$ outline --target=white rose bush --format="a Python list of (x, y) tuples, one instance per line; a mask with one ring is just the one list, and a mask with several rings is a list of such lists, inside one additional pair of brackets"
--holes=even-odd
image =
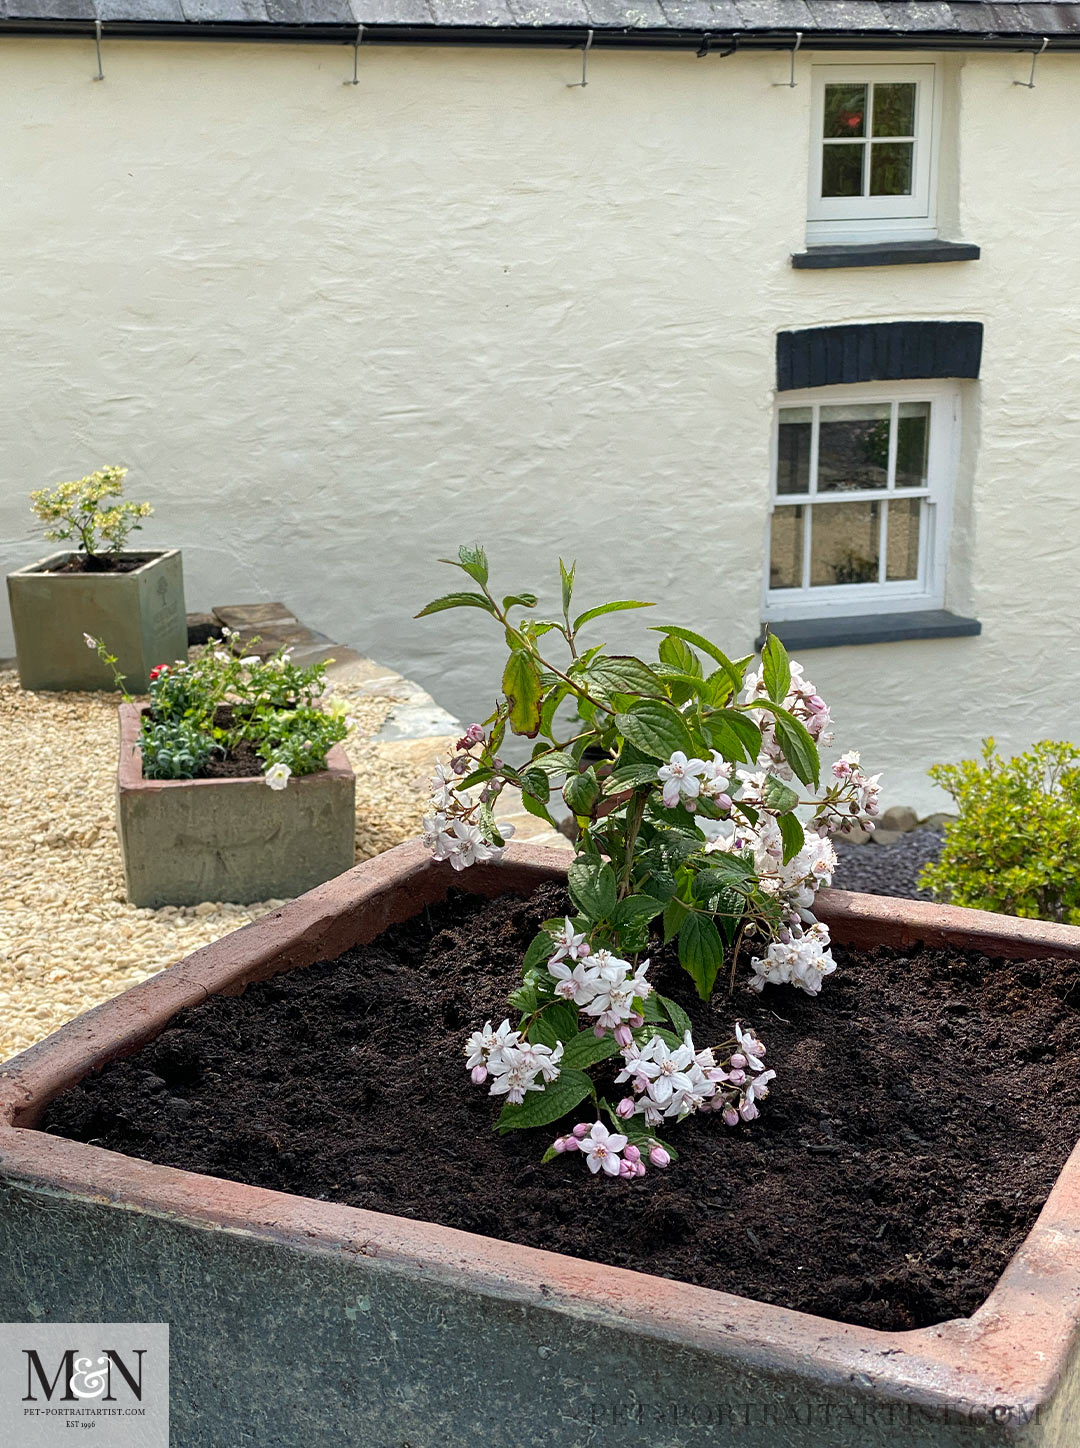
[[(829, 708), (774, 636), (767, 639), (760, 655), (733, 660), (705, 636), (678, 625), (655, 625), (657, 659), (612, 653), (581, 635), (606, 614), (654, 606), (634, 599), (609, 602), (572, 615), (575, 568), (561, 565), (561, 615), (537, 618), (537, 596), (526, 591), (495, 597), (484, 550), (474, 545), (449, 561), (477, 586), (435, 599), (417, 617), (455, 608), (480, 609), (502, 628), (510, 651), (492, 715), (467, 729), (448, 760), (438, 764), (423, 839), (436, 858), (459, 870), (502, 858), (511, 830), (497, 821), (492, 808), (506, 785), (518, 787), (525, 810), (556, 825), (549, 808), (558, 793), (576, 823), (576, 855), (569, 869), (570, 915), (545, 921), (522, 961), (522, 982), (507, 1001), (518, 1022), (485, 1023), (465, 1043), (465, 1065), (472, 1082), (503, 1102), (496, 1126), (500, 1132), (555, 1124), (587, 1102), (592, 1115), (549, 1145), (543, 1160), (577, 1151), (592, 1175), (632, 1180), (675, 1159), (676, 1150), (657, 1134), (695, 1113), (714, 1113), (730, 1128), (754, 1121), (775, 1077), (755, 1029), (739, 1020), (720, 1043), (698, 1046), (687, 1011), (657, 991), (650, 977), (650, 942), (675, 943), (679, 962), (706, 1003), (723, 977), (729, 993), (744, 962), (752, 989), (786, 984), (815, 996), (834, 969), (827, 927), (813, 916), (814, 897), (836, 868), (832, 837), (872, 827), (878, 807), (878, 777), (864, 774), (857, 752), (841, 756), (822, 787), (819, 748), (833, 742)], [(528, 762), (511, 766), (498, 754), (508, 732), (534, 742)], [(597, 1076), (615, 1084), (610, 1100), (598, 1094)]]

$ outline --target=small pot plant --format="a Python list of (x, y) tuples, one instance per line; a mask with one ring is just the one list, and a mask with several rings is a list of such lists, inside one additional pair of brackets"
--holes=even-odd
[[(189, 659), (158, 665), (151, 672), (148, 702), (141, 706), (126, 692), (120, 711), (119, 828), (129, 900), (138, 905), (192, 904), (207, 900), (249, 901), (295, 896), (352, 866), (355, 834), (353, 773), (341, 745), (352, 724), (341, 701), (326, 698), (326, 662), (298, 667), (286, 647), (266, 659), (247, 653), (228, 629)], [(102, 642), (86, 635), (85, 643), (123, 686), (117, 659)]]
[(184, 653), (187, 642), (181, 554), (178, 550), (130, 550), (129, 539), (153, 510), (149, 503), (122, 500), (126, 467), (108, 466), (76, 480), (32, 492), (31, 504), (48, 540), (70, 545), (7, 577), (20, 680), (24, 688), (42, 690), (91, 690), (115, 688), (114, 680), (99, 658), (82, 647), (84, 633), (108, 638), (131, 688), (144, 692), (153, 666)]
[[(523, 1434), (563, 1448), (646, 1437), (721, 1446), (745, 1426), (756, 1448), (783, 1439), (798, 1448), (893, 1442), (950, 1445), (970, 1426), (989, 1443), (1066, 1448), (1080, 1324), (1080, 1101), (1080, 930), (1057, 924), (828, 890), (836, 839), (877, 815), (878, 783), (853, 752), (835, 756), (829, 707), (774, 639), (759, 657), (731, 658), (700, 631), (657, 623), (648, 657), (614, 652), (599, 640), (606, 615), (647, 606), (628, 599), (576, 610), (574, 569), (561, 569), (561, 606), (541, 615), (532, 593), (495, 594), (482, 549), (464, 548), (456, 561), (470, 581), (422, 612), (467, 608), (486, 616), (509, 645), (496, 704), (438, 765), (422, 838), (368, 861), (68, 1025), (0, 1072), (0, 1282), (13, 1320), (31, 1320), (43, 1300), (67, 1321), (93, 1321), (114, 1292), (145, 1319), (174, 1325), (174, 1433), (202, 1442), (206, 1423), (264, 1414), (265, 1383), (250, 1378), (250, 1345), (269, 1322), (291, 1322), (274, 1441), (287, 1448), (310, 1443), (311, 1383), (319, 1384), (318, 1418), (342, 1439), (521, 1443)], [(565, 803), (575, 821), (575, 858), (508, 839), (494, 806), (509, 787), (543, 818)], [(197, 779), (156, 788), (210, 791), (219, 783)]]

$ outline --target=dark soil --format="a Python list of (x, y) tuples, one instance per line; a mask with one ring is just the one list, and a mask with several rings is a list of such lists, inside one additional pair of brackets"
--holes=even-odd
[(921, 828), (903, 834), (896, 842), (887, 845), (836, 843), (840, 863), (832, 881), (837, 888), (875, 894), (931, 901), (932, 896), (919, 888), (918, 881), (923, 866), (939, 858), (944, 837), (941, 829)]
[[(226, 754), (213, 756), (194, 777), (200, 779), (243, 778), (262, 776), (265, 771), (265, 762), (254, 746), (247, 741), (241, 741)], [(233, 705), (226, 704), (216, 707), (214, 718), (214, 726), (225, 729), (232, 728), (236, 720)]]
[(146, 553), (113, 555), (109, 554), (86, 554), (81, 552), (72, 554), (65, 562), (54, 568), (45, 571), (52, 574), (121, 573), (132, 572), (143, 566), (156, 555)]
[(557, 1127), (499, 1138), (492, 1130), (499, 1102), (467, 1081), (462, 1048), (469, 1030), (506, 1015), (505, 998), (539, 920), (563, 913), (563, 892), (548, 885), (528, 901), (507, 897), (486, 904), (461, 895), (337, 959), (192, 1006), (139, 1055), (111, 1064), (49, 1105), (43, 1129), (167, 1165), (424, 1220), (716, 1288), (840, 1320), (902, 1330), (968, 1314), (982, 1302), (1031, 1225), (1080, 1132), (1080, 962), (992, 960), (962, 951), (836, 951), (840, 968), (816, 1001), (787, 987), (701, 1004), (668, 949), (658, 952), (653, 978), (691, 1013), (699, 1046), (727, 1040), (736, 1016), (758, 1028), (778, 1076), (758, 1122), (731, 1131), (712, 1113), (668, 1131), (680, 1160), (635, 1182), (591, 1177), (579, 1153), (539, 1163)]

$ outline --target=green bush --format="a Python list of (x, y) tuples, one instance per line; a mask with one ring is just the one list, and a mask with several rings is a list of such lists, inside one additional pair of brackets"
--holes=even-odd
[(931, 767), (929, 776), (949, 792), (959, 809), (959, 819), (947, 825), (940, 860), (923, 868), (920, 884), (947, 903), (1026, 917), (1080, 924), (1080, 748), (1067, 742), (1042, 741), (1026, 753), (1004, 761), (991, 738), (984, 741), (982, 759)]

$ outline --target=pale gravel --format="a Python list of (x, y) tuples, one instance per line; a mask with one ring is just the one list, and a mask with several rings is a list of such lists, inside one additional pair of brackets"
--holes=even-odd
[[(115, 774), (117, 762), (117, 695), (28, 693), (20, 689), (15, 672), (0, 671), (0, 986), (0, 1061), (27, 1047), (79, 1013), (153, 975), (198, 948), (255, 919), (283, 902), (272, 900), (246, 905), (209, 902), (192, 907), (136, 908), (126, 902), (115, 816)], [(424, 796), (417, 783), (417, 765), (395, 758), (393, 746), (370, 742), (392, 706), (390, 701), (344, 686), (341, 692), (357, 725), (345, 746), (357, 776), (357, 860), (367, 858), (418, 834)]]

